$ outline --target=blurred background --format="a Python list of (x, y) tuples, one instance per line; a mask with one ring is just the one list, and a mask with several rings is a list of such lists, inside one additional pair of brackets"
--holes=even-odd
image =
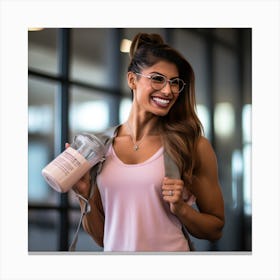
[[(117, 28), (85, 28), (61, 29), (55, 28), (33, 29), (28, 30), (28, 213), (28, 248), (30, 252), (67, 251), (77, 226), (80, 214), (80, 210), (77, 199), (73, 193), (59, 194), (47, 185), (41, 175), (42, 168), (63, 150), (65, 142), (71, 142), (74, 135), (82, 131), (97, 132), (125, 121), (129, 112), (131, 101), (131, 94), (126, 82), (126, 75), (129, 58), (127, 51), (129, 43), (137, 32), (158, 33), (171, 45), (181, 52), (193, 66), (196, 77), (197, 112), (204, 126), (206, 136), (212, 144), (217, 156), (219, 168), (219, 177), (225, 203), (226, 222), (222, 239), (214, 243), (193, 238), (197, 251), (251, 251), (251, 107), (251, 85), (252, 49), (251, 42), (252, 30), (248, 28)], [(103, 251), (81, 228), (76, 251)]]

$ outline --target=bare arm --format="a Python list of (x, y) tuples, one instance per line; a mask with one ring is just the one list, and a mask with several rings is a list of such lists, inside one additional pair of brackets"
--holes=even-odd
[[(91, 211), (84, 216), (83, 221), (83, 225), (84, 229), (95, 241), (99, 246), (103, 247), (104, 224), (105, 218), (104, 214), (103, 207), (99, 191), (97, 186), (95, 186), (93, 196), (89, 201), (91, 209)], [(83, 203), (82, 201), (81, 201), (80, 200), (81, 208)]]
[[(75, 193), (82, 196), (84, 199), (89, 200), (90, 207), (90, 211), (83, 218), (83, 227), (86, 232), (92, 237), (99, 246), (103, 247), (104, 223), (105, 218), (100, 193), (96, 185), (94, 188), (93, 196), (89, 199), (90, 190), (91, 184), (91, 180), (90, 171), (88, 171), (72, 188)], [(80, 207), (82, 212), (85, 206), (85, 202), (83, 199), (79, 198)], [(70, 146), (67, 142), (65, 145), (66, 148)]]
[[(73, 189), (78, 195), (82, 195), (84, 199), (88, 200), (90, 206), (90, 210), (83, 218), (82, 224), (84, 229), (95, 241), (99, 246), (103, 247), (104, 224), (105, 218), (104, 212), (99, 190), (97, 186), (94, 186), (94, 191), (92, 197), (88, 198), (88, 195), (82, 194), (81, 190), (81, 186), (88, 186), (85, 188), (89, 189), (90, 185), (90, 177), (88, 172), (84, 177), (80, 179), (80, 180)], [(80, 207), (82, 212), (85, 206), (85, 202), (83, 199), (79, 198)]]
[[(187, 188), (196, 196), (196, 200), (199, 212), (194, 209), (185, 202), (184, 201), (182, 196), (184, 185), (183, 180), (165, 179), (163, 187), (163, 191), (164, 199), (170, 203), (170, 211), (175, 214), (187, 228), (192, 235), (198, 238), (212, 240), (216, 240), (221, 238), (223, 226), (224, 226), (224, 205), (218, 178), (218, 171), (216, 157), (214, 152), (208, 140), (203, 137), (199, 141), (197, 149), (197, 164), (192, 184)], [(167, 196), (169, 188), (175, 190), (173, 196)]]

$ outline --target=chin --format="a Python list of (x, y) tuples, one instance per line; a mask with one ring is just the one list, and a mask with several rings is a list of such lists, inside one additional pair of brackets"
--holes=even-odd
[(163, 117), (167, 115), (169, 112), (169, 110), (163, 110), (165, 111), (161, 110), (154, 110), (152, 111), (151, 112), (151, 113), (159, 117)]
[(153, 109), (152, 107), (151, 112), (152, 113), (157, 116), (163, 117), (167, 115), (172, 107), (173, 106), (169, 106), (165, 108), (161, 108), (157, 107), (156, 109), (153, 105)]

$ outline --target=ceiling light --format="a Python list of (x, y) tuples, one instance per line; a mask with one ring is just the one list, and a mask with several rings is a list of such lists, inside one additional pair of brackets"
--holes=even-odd
[(132, 41), (127, 39), (123, 39), (121, 42), (120, 47), (120, 51), (124, 53), (129, 53), (130, 49), (130, 48)]
[(40, 31), (44, 29), (44, 28), (33, 27), (29, 27), (28, 30), (29, 31)]

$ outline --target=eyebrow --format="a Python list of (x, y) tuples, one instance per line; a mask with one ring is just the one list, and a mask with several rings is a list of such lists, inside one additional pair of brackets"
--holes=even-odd
[[(167, 78), (166, 75), (163, 74), (155, 71), (148, 74), (149, 75), (157, 74), (165, 77), (166, 78)], [(178, 76), (174, 76), (176, 77), (172, 77), (168, 80), (174, 80), (172, 79), (181, 78)]]

